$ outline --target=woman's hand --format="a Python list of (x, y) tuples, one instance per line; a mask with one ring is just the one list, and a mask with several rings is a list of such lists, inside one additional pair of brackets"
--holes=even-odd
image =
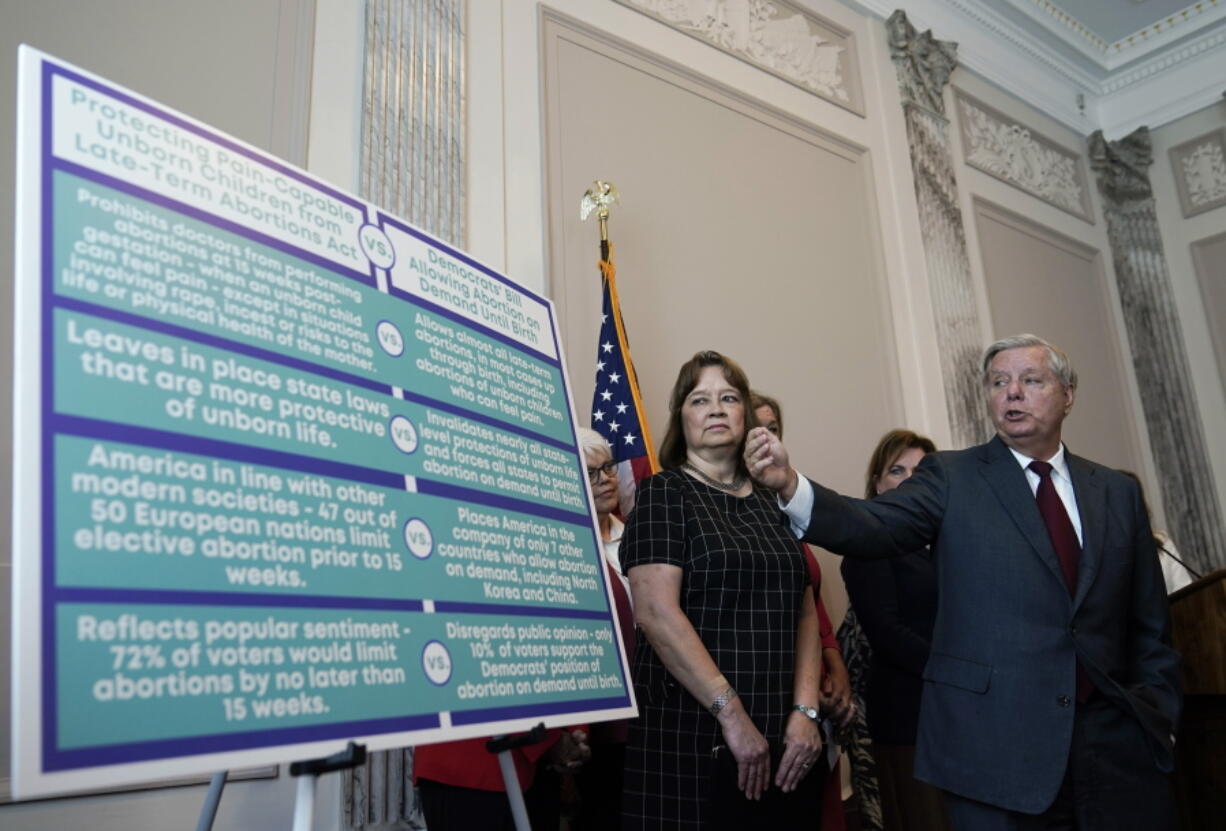
[(822, 712), (829, 715), (839, 728), (846, 727), (856, 712), (848, 673), (840, 653), (834, 648), (823, 649), (824, 669), (821, 680), (820, 705)]
[(821, 763), (822, 736), (818, 724), (799, 711), (793, 711), (789, 717), (784, 737), (785, 749), (774, 783), (785, 793), (793, 791), (804, 777), (809, 773), (813, 765)]
[(717, 716), (721, 726), (725, 743), (738, 764), (738, 786), (749, 800), (758, 800), (769, 785), (770, 777), (770, 762), (769, 745), (752, 721), (738, 699), (733, 699)]
[(777, 492), (785, 502), (790, 501), (795, 492), (798, 476), (790, 466), (786, 449), (776, 436), (764, 428), (758, 427), (750, 431), (747, 438), (743, 457), (748, 471), (756, 483)]
[(591, 756), (591, 751), (587, 739), (587, 734), (582, 728), (564, 730), (558, 740), (546, 754), (544, 760), (549, 769), (562, 773), (571, 772), (581, 767)]

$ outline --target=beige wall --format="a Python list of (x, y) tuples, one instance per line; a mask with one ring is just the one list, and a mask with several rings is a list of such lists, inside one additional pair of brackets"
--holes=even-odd
[(1058, 344), (1070, 354), (1080, 377), (1072, 416), (1065, 422), (1063, 439), (1074, 452), (1109, 466), (1136, 470), (1141, 464), (1126, 389), (1125, 359), (1117, 349), (1103, 347), (1120, 341), (1112, 321), (1110, 296), (1105, 280), (1103, 255), (1093, 248), (982, 201), (976, 201), (974, 218), (981, 252), (993, 330), (1003, 335), (1042, 328), (1043, 336)]
[(1211, 334), (1219, 372), (1223, 385), (1226, 386), (1226, 232), (1196, 241), (1190, 246), (1195, 274), (1199, 285), (1207, 323)]
[[(858, 116), (626, 7), (603, 0), (572, 0), (538, 3), (533, 0), (502, 0), (499, 14), (469, 14), (468, 42), (482, 46), (469, 52), (469, 88), (481, 91), (483, 105), (470, 108), (470, 247), (473, 253), (529, 287), (545, 289), (555, 271), (548, 175), (546, 169), (545, 101), (547, 92), (540, 76), (549, 57), (543, 42), (542, 17), (561, 14), (609, 39), (631, 43), (646, 53), (663, 56), (691, 76), (705, 79), (808, 130), (816, 129), (851, 147), (863, 148), (872, 173), (868, 189), (881, 212), (869, 220), (880, 240), (878, 251), (882, 261), (905, 417), (914, 427), (939, 433), (945, 429), (945, 409), (939, 386), (925, 376), (938, 360), (923, 262), (913, 254), (920, 244), (914, 193), (909, 174), (898, 94), (880, 20), (862, 16), (831, 0), (805, 4), (855, 35), (866, 98), (866, 115)], [(613, 221), (613, 237), (622, 243), (622, 258), (632, 255), (622, 235), (633, 214), (653, 207), (623, 182), (617, 182), (626, 201)], [(608, 94), (612, 86), (606, 78), (586, 92), (594, 100)], [(576, 212), (581, 189), (566, 196), (565, 213)], [(669, 212), (693, 223), (689, 207)], [(581, 231), (594, 253), (594, 231), (590, 227)], [(570, 362), (590, 360), (586, 345)], [(594, 254), (588, 253), (586, 268), (593, 268)], [(589, 394), (576, 383), (579, 399)], [(584, 187), (595, 177), (585, 173)], [(631, 269), (623, 260), (621, 272)]]
[[(755, 387), (779, 397), (785, 407), (789, 447), (799, 465), (843, 489), (857, 491), (861, 467), (880, 434), (901, 422), (902, 414), (870, 171), (864, 151), (682, 71), (636, 49), (591, 36), (568, 22), (546, 20), (544, 32), (550, 259), (549, 290), (556, 303), (581, 423), (589, 418), (600, 303), (600, 281), (595, 265), (598, 235), (594, 220), (584, 225), (578, 218), (578, 197), (596, 177), (616, 182), (625, 199), (611, 220), (622, 306), (649, 419), (659, 443), (667, 418), (667, 399), (679, 365), (696, 351), (711, 348), (730, 355), (743, 365)], [(827, 590), (837, 595), (837, 572)]]

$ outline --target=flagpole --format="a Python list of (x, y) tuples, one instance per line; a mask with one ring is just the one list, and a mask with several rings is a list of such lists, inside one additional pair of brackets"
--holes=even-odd
[(580, 219), (585, 222), (594, 209), (597, 215), (600, 237), (600, 259), (604, 262), (610, 262), (610, 247), (608, 235), (608, 221), (611, 205), (619, 203), (619, 195), (616, 188), (611, 182), (596, 180), (585, 192), (581, 202)]
[[(623, 515), (627, 514), (638, 480), (659, 471), (659, 465), (647, 420), (636, 373), (633, 365), (616, 286), (616, 268), (613, 261), (613, 247), (609, 241), (608, 220), (611, 206), (620, 203), (618, 191), (610, 181), (596, 180), (584, 193), (580, 208), (580, 218), (585, 221), (593, 212), (597, 216), (600, 234), (600, 255), (599, 270), (602, 276), (603, 305), (605, 313), (602, 323), (602, 345), (598, 354), (597, 387), (593, 395), (593, 427), (609, 440), (621, 472), (619, 476)], [(622, 422), (605, 422), (602, 402), (611, 402), (615, 389), (624, 389), (625, 398), (615, 408)], [(611, 374), (601, 375), (601, 357), (609, 358), (625, 375)], [(627, 454), (622, 439), (628, 445), (639, 442), (639, 447)], [(638, 433), (627, 433), (630, 414)], [(607, 382), (617, 386), (600, 388)]]

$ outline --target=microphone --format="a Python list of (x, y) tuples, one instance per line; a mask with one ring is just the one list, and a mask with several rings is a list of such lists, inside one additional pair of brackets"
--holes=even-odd
[(1160, 551), (1182, 566), (1192, 575), (1194, 579), (1200, 579), (1204, 576), (1199, 573), (1167, 548), (1162, 541), (1155, 538), (1159, 551)]

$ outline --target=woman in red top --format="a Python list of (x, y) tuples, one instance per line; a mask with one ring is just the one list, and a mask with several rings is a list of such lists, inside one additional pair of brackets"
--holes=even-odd
[[(579, 444), (584, 453), (605, 565), (606, 577), (611, 587), (618, 616), (621, 638), (628, 660), (632, 662), (635, 645), (635, 627), (628, 583), (622, 574), (618, 553), (624, 526), (614, 514), (619, 505), (619, 475), (609, 442), (594, 429), (578, 428)], [(570, 827), (576, 831), (613, 831), (621, 828), (621, 804), (628, 721), (619, 720), (591, 725), (591, 758), (575, 776), (580, 798), (580, 810)]]
[[(850, 681), (834, 629), (820, 596), (821, 578), (820, 566), (815, 556), (806, 544), (799, 543), (804, 553), (818, 613), (822, 660), (820, 699), (821, 716), (832, 720), (840, 729), (849, 722), (854, 712)], [(837, 761), (823, 784), (821, 831), (844, 831), (846, 824), (842, 801), (839, 767)], [(773, 397), (754, 391), (751, 395), (751, 407), (759, 424), (782, 439), (783, 423), (781, 405)]]

